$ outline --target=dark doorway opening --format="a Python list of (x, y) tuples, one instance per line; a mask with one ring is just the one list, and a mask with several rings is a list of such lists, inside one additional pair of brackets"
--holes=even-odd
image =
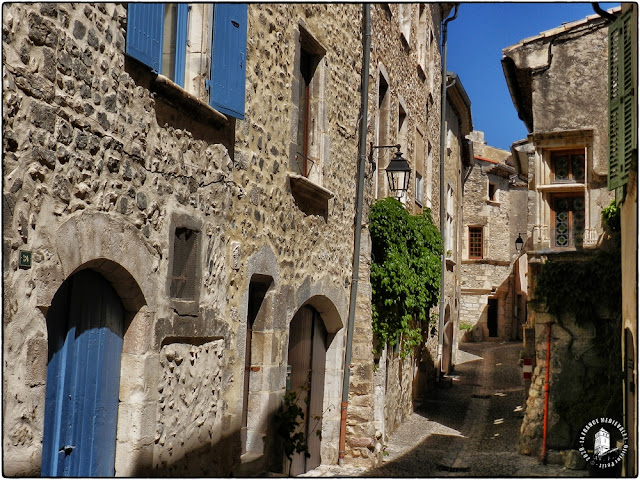
[(489, 332), (490, 337), (498, 337), (498, 299), (488, 299), (488, 309), (487, 324)]

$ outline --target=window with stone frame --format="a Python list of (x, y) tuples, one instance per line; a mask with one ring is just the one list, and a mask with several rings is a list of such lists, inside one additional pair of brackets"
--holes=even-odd
[(585, 200), (583, 194), (565, 194), (554, 194), (550, 196), (551, 216), (551, 240), (553, 248), (569, 248), (583, 245), (583, 241), (585, 226)]
[(454, 228), (453, 224), (454, 212), (454, 192), (453, 187), (449, 184), (447, 184), (446, 191), (445, 216), (445, 251), (448, 257), (452, 256), (455, 247), (454, 240)]
[(411, 29), (413, 4), (407, 3), (398, 3), (398, 20), (400, 25), (401, 37), (406, 43), (407, 46), (410, 46), (410, 39)]
[(579, 150), (557, 151), (550, 152), (550, 159), (551, 179), (552, 183), (584, 183), (585, 179), (585, 153), (583, 148)]
[(193, 300), (196, 298), (197, 276), (198, 264), (199, 260), (200, 232), (182, 227), (177, 227), (174, 232), (172, 265), (171, 271), (170, 294), (171, 298), (186, 300)]
[(470, 259), (483, 259), (483, 226), (470, 226), (468, 230), (469, 230), (468, 245), (468, 253)]
[(415, 148), (415, 159), (416, 157), (415, 166), (415, 202), (421, 208), (424, 204), (424, 184), (423, 175), (425, 159), (425, 141), (422, 132), (416, 127), (415, 136), (416, 141)]
[(240, 119), (244, 119), (246, 54), (247, 4), (128, 3), (126, 47), (127, 55), (143, 63), (159, 76), (155, 82), (162, 84), (168, 79), (172, 89), (186, 91), (191, 97), (208, 104), (221, 113)]
[(321, 162), (324, 103), (322, 92), (324, 88), (323, 75), (323, 60), (326, 50), (304, 29), (300, 27), (300, 59), (296, 74), (298, 86), (298, 116), (296, 160), (298, 173), (320, 185), (322, 184), (322, 167)]
[[(390, 126), (391, 122), (390, 118), (391, 108), (391, 94), (388, 81), (383, 68), (379, 72), (378, 95), (377, 103), (378, 109), (378, 113), (376, 119), (376, 145), (389, 145), (391, 141), (390, 138)], [(374, 154), (376, 163), (375, 190), (376, 198), (384, 198), (387, 194), (388, 189), (385, 170), (389, 162), (391, 149), (376, 149)]]
[(497, 194), (497, 186), (496, 184), (492, 182), (488, 182), (488, 200), (493, 202), (497, 202), (498, 201)]
[(429, 33), (427, 19), (427, 5), (423, 3), (419, 4), (418, 21), (417, 40), (418, 46), (417, 44), (418, 65), (423, 81), (426, 77), (428, 72), (428, 66), (429, 56), (428, 52), (429, 44)]
[(532, 233), (534, 248), (566, 249), (581, 248), (592, 248), (597, 246), (599, 235), (599, 222), (592, 216), (591, 172), (593, 161), (593, 130), (574, 130), (561, 132), (543, 132), (532, 135), (536, 147), (535, 180), (536, 199), (534, 211), (535, 219)]

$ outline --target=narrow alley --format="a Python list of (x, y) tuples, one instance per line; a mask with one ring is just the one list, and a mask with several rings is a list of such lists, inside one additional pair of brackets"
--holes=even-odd
[(441, 387), (422, 403), (412, 415), (388, 440), (383, 466), (370, 470), (342, 469), (338, 467), (320, 467), (317, 471), (307, 472), (306, 476), (417, 477), (580, 477), (587, 473), (583, 470), (569, 470), (560, 465), (551, 464), (543, 465), (537, 458), (518, 454), (516, 449), (524, 411), (525, 391), (521, 368), (518, 364), (521, 342), (483, 342), (462, 344), (454, 374), (445, 379)]

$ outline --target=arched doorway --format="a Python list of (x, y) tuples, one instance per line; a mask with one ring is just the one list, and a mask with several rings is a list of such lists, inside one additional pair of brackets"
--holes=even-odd
[(446, 374), (450, 373), (452, 362), (453, 336), (453, 320), (450, 313), (450, 306), (446, 305), (444, 321), (442, 363), (441, 368), (443, 373)]
[(61, 285), (53, 299), (47, 317), (47, 324), (49, 341), (42, 462), (42, 476), (114, 476), (120, 366), (123, 339), (124, 309), (118, 294), (102, 275), (90, 269), (86, 269), (74, 274)]
[(627, 469), (626, 476), (633, 477), (637, 476), (636, 465), (637, 454), (636, 447), (636, 442), (637, 430), (636, 421), (637, 403), (635, 373), (636, 364), (635, 353), (635, 344), (633, 335), (629, 328), (626, 328), (624, 341), (625, 349), (625, 429), (629, 436), (628, 441), (629, 448), (626, 457), (626, 461)]
[(304, 413), (304, 418), (302, 428), (306, 438), (310, 456), (306, 459), (303, 453), (295, 454), (292, 460), (290, 474), (294, 476), (304, 473), (320, 465), (320, 437), (315, 433), (322, 430), (326, 353), (328, 345), (328, 336), (326, 328), (320, 315), (313, 307), (306, 305), (299, 309), (290, 324), (288, 355), (289, 380), (287, 384), (287, 392), (299, 392), (297, 403)]

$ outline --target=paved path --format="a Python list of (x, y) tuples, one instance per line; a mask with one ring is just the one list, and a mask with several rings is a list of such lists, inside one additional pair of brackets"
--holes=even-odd
[(388, 439), (384, 464), (376, 469), (362, 470), (352, 467), (322, 466), (304, 476), (427, 477), (579, 477), (586, 476), (587, 471), (572, 471), (557, 465), (543, 465), (534, 457), (519, 455), (516, 451), (520, 427), (524, 413), (525, 399), (524, 383), (518, 362), (521, 342), (483, 342), (463, 344), (453, 374), (445, 380), (396, 432)]

